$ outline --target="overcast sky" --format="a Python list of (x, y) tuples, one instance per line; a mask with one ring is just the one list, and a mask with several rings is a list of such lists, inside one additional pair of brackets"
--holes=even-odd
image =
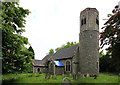
[(59, 47), (69, 41), (70, 42), (79, 42), (80, 23), (80, 12), (86, 8), (88, 7), (95, 8), (99, 11), (99, 20), (100, 24), (99, 28), (101, 28), (105, 22), (106, 21), (102, 19), (107, 19), (107, 14), (113, 12), (111, 12), (117, 4), (118, 4), (119, 0), (20, 0), (20, 6), (24, 8), (24, 9), (28, 9), (31, 11), (30, 15), (26, 18), (26, 22), (27, 21), (25, 26), (26, 32), (22, 34), (27, 37), (28, 37), (29, 41), (33, 48), (35, 52), (35, 59), (39, 59), (40, 60), (48, 53), (51, 48), (55, 49), (55, 48)]

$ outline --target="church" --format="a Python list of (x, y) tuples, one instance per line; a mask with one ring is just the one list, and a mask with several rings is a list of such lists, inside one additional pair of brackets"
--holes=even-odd
[(96, 8), (87, 8), (82, 11), (81, 10), (80, 17), (80, 27), (79, 40), (79, 44), (71, 47), (60, 50), (53, 54), (45, 56), (42, 60), (34, 60), (33, 67), (33, 73), (39, 72), (43, 73), (43, 72), (47, 73), (48, 72), (52, 74), (53, 75), (70, 74), (76, 74), (81, 73), (81, 74), (98, 75), (99, 73), (99, 13)]

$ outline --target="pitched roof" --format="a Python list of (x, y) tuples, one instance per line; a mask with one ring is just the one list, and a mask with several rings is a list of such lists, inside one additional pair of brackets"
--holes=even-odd
[(53, 54), (48, 54), (50, 55), (47, 55), (41, 60), (45, 61), (47, 58), (49, 60), (52, 55)]
[(76, 46), (71, 46), (71, 47), (60, 50), (53, 54), (48, 55), (43, 58), (42, 60), (34, 60), (34, 61), (33, 65), (36, 66), (45, 66), (45, 63), (48, 58), (49, 61), (51, 57), (52, 58), (55, 60), (59, 59), (57, 60), (62, 59), (72, 58), (73, 56), (74, 51), (75, 51), (78, 46), (79, 45), (74, 45)]
[(36, 66), (45, 66), (45, 62), (41, 60), (34, 60), (34, 61), (33, 65)]
[(33, 65), (36, 66), (47, 66), (45, 65), (47, 58), (49, 60), (52, 54), (46, 56), (41, 60), (34, 60)]
[(71, 46), (71, 47), (60, 50), (53, 54), (52, 57), (54, 59), (59, 59), (72, 58), (73, 56), (74, 51), (75, 51), (78, 46), (79, 45), (74, 45), (76, 46)]

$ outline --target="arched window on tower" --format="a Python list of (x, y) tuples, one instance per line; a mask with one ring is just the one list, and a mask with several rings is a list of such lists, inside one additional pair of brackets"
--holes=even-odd
[(66, 64), (66, 71), (70, 71), (71, 66), (70, 65), (70, 61), (67, 61)]
[(86, 24), (86, 16), (83, 15), (81, 22), (81, 26), (85, 24)]
[(96, 23), (98, 26), (99, 24), (98, 15), (97, 14)]
[(83, 18), (81, 21), (81, 27), (83, 24)]
[(84, 24), (86, 24), (86, 17), (84, 17)]

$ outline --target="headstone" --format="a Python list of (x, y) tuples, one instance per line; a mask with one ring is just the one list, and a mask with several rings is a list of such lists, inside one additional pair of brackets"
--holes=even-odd
[(88, 74), (84, 74), (84, 77), (88, 76), (86, 75)]
[(46, 79), (50, 79), (50, 74), (48, 72), (45, 77)]
[(88, 78), (91, 76), (88, 74), (85, 76)]
[(62, 75), (64, 78), (64, 73)]
[(41, 74), (42, 73), (40, 69), (39, 74)]
[(70, 72), (69, 76), (71, 77), (72, 75)]
[(47, 74), (46, 72), (45, 79), (47, 78)]
[(94, 79), (97, 79), (97, 75), (94, 75)]
[(85, 77), (83, 73), (82, 76), (83, 79)]
[(76, 80), (76, 74), (73, 74), (73, 80)]
[(120, 78), (120, 73), (118, 75)]
[(66, 77), (62, 80), (62, 85), (72, 85), (71, 80)]
[(80, 74), (78, 72), (77, 77), (77, 79), (80, 79)]
[(56, 79), (56, 75), (52, 75), (52, 78)]
[(79, 78), (82, 77), (82, 74), (79, 72), (78, 71), (77, 78), (77, 79), (81, 79)]
[(47, 79), (50, 79), (50, 74), (48, 72)]

